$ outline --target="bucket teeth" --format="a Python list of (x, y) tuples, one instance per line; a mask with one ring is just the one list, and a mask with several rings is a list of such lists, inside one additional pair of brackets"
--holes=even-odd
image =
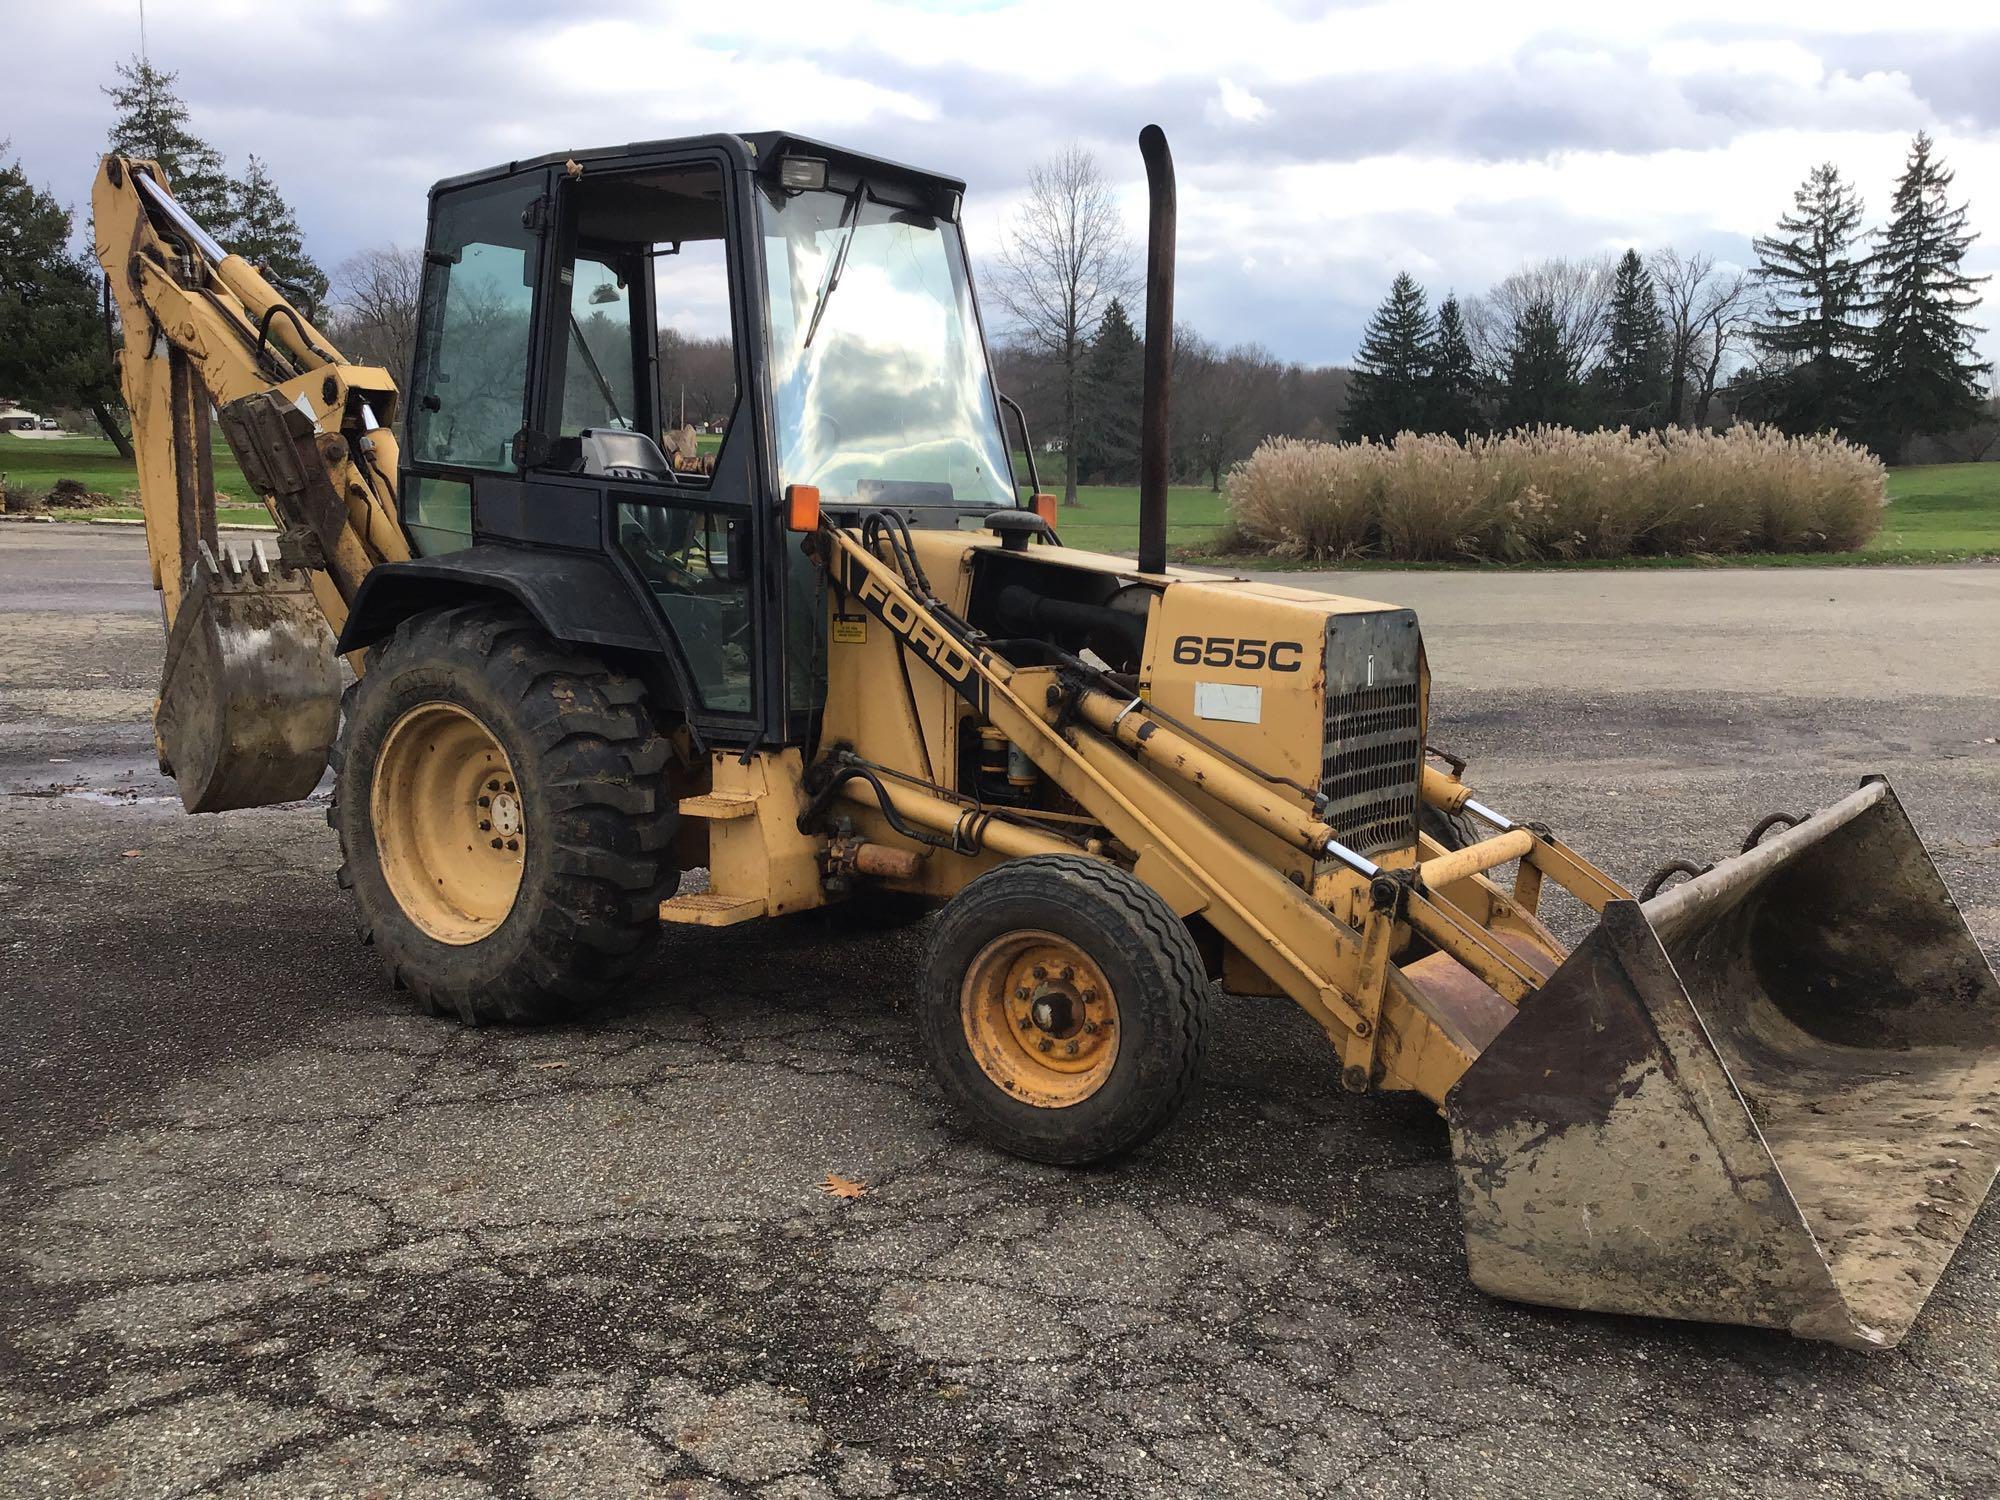
[(287, 566), (281, 559), (275, 562), (265, 550), (261, 539), (255, 539), (245, 555), (227, 546), (212, 550), (206, 542), (197, 543), (197, 556), (189, 569), (189, 598), (202, 588), (234, 592), (294, 589), (307, 592), (309, 587), (304, 571)]
[(253, 542), (246, 557), (227, 547), (214, 548), (200, 542), (168, 642), (155, 723), (165, 765), (171, 765), (183, 802), (190, 812), (217, 811), (297, 800), (311, 793), (324, 767), (337, 726), (340, 679), (333, 638), (303, 572), (272, 566), (260, 543)]

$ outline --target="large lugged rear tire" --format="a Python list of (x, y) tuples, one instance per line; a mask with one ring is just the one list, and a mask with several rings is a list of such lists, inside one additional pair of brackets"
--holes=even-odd
[(336, 756), (335, 798), (327, 816), (341, 844), (340, 883), (352, 891), (360, 937), (376, 947), (393, 981), (431, 1012), (468, 1022), (549, 1020), (608, 996), (645, 958), (659, 935), (658, 904), (679, 878), (670, 848), (678, 812), (665, 771), (670, 750), (648, 717), (642, 684), (584, 653), (559, 645), (517, 610), (474, 604), (413, 616), (371, 653), (366, 673), (350, 690)]
[(932, 937), (921, 1000), (923, 1033), (935, 1074), (946, 1093), (984, 1137), (1013, 1155), (1073, 1166), (1115, 1156), (1147, 1142), (1172, 1120), (1193, 1090), (1205, 1055), (1210, 991), (1198, 949), (1183, 922), (1151, 888), (1113, 864), (1081, 856), (1047, 855), (1012, 860), (973, 881), (946, 906)]

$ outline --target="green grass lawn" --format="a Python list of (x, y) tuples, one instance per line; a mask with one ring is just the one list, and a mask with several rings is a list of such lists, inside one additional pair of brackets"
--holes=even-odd
[[(1889, 472), (1890, 501), (1879, 536), (1865, 549), (1853, 553), (1760, 554), (1720, 557), (1643, 558), (1622, 562), (1534, 563), (1531, 568), (1632, 566), (1679, 567), (1724, 565), (1805, 566), (1946, 562), (2000, 556), (2000, 463), (1914, 467)], [(1059, 509), (1057, 526), (1065, 543), (1096, 550), (1129, 552), (1136, 547), (1138, 506), (1136, 487), (1082, 486), (1079, 507)], [(1239, 567), (1293, 569), (1302, 566), (1293, 560), (1215, 556), (1209, 546), (1227, 514), (1223, 497), (1203, 487), (1174, 487), (1169, 490), (1168, 545), (1187, 557)], [(1450, 564), (1349, 561), (1325, 567), (1436, 568)], [(1461, 564), (1468, 568), (1495, 564)]]
[(1890, 471), (1887, 487), (1891, 498), (1880, 534), (1858, 558), (1915, 561), (1970, 557), (2000, 557), (2000, 463), (1919, 466)]
[[(1056, 526), (1066, 545), (1100, 551), (1129, 552), (1136, 550), (1138, 537), (1138, 488), (1119, 486), (1079, 486), (1079, 506), (1058, 508)], [(1168, 491), (1168, 548), (1198, 552), (1205, 549), (1227, 516), (1222, 496), (1202, 487), (1173, 486)], [(1059, 484), (1049, 490), (1061, 498)]]
[[(135, 466), (119, 456), (108, 439), (79, 437), (37, 441), (0, 433), (0, 473), (10, 485), (45, 494), (59, 479), (74, 479), (92, 490), (130, 503), (86, 511), (56, 511), (51, 513), (67, 518), (137, 519), (139, 515)], [(229, 502), (218, 507), (218, 520), (225, 524), (269, 524), (269, 515), (244, 478), (230, 450), (218, 435), (212, 442), (216, 491)]]
[[(1889, 472), (1889, 504), (1880, 534), (1866, 549), (1852, 553), (1748, 554), (1716, 558), (1645, 558), (1622, 563), (1537, 563), (1533, 567), (1772, 565), (1801, 566), (1940, 562), (2000, 557), (2000, 463), (1912, 467)], [(10, 484), (45, 493), (60, 478), (77, 479), (96, 492), (131, 498), (131, 504), (84, 513), (105, 518), (137, 518), (135, 471), (101, 438), (33, 440), (0, 433), (0, 472)], [(1130, 552), (1136, 547), (1138, 526), (1136, 486), (1080, 486), (1080, 506), (1059, 508), (1057, 526), (1066, 544), (1091, 550)], [(1227, 517), (1223, 497), (1203, 486), (1176, 486), (1169, 490), (1168, 543), (1180, 555), (1241, 567), (1296, 568), (1296, 562), (1259, 558), (1212, 558), (1212, 539)], [(268, 524), (269, 516), (251, 492), (225, 443), (214, 443), (217, 491), (231, 501), (218, 512), (223, 524)], [(1043, 489), (1060, 494), (1061, 458), (1054, 454), (1040, 459)], [(1444, 564), (1348, 563), (1336, 566), (1435, 568)], [(701, 436), (704, 452), (720, 441), (712, 435)], [(1017, 456), (1016, 469), (1025, 482), (1026, 468)]]

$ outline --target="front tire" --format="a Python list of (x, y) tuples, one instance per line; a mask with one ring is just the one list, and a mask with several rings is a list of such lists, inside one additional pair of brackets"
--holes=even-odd
[(352, 891), (361, 938), (376, 947), (393, 981), (431, 1012), (468, 1022), (550, 1020), (608, 996), (644, 960), (659, 935), (658, 903), (678, 882), (671, 847), (677, 813), (667, 776), (668, 746), (651, 723), (640, 682), (553, 641), (524, 615), (503, 606), (474, 605), (429, 612), (406, 621), (371, 654), (366, 673), (350, 690), (336, 757), (335, 799), (328, 815), (341, 844), (340, 883)]
[(1447, 852), (1463, 849), (1481, 841), (1484, 835), (1480, 824), (1467, 813), (1449, 813), (1431, 803), (1422, 803), (1419, 814), (1419, 826), (1421, 833), (1430, 836)]
[(1011, 860), (973, 881), (946, 906), (932, 937), (923, 990), (922, 1029), (934, 1072), (949, 1098), (987, 1140), (1012, 1154), (1072, 1166), (1102, 1160), (1136, 1148), (1165, 1128), (1191, 1094), (1205, 1057), (1210, 993), (1199, 951), (1183, 922), (1150, 887), (1114, 865), (1084, 856), (1046, 855)]

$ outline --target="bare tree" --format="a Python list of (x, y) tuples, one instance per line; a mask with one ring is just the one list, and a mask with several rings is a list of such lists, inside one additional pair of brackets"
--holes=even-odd
[(1712, 256), (1698, 252), (1685, 255), (1666, 246), (1648, 258), (1668, 340), (1669, 395), (1667, 409), (1670, 419), (1687, 427), (1704, 426), (1730, 354), (1740, 347), (1757, 310), (1754, 283), (1746, 272), (1718, 268)]
[(736, 396), (733, 345), (727, 337), (690, 337), (671, 325), (658, 329), (659, 380), (665, 426), (677, 427), (691, 422), (705, 426), (727, 423), (734, 409)]
[(1468, 337), (1483, 373), (1494, 380), (1503, 376), (1514, 329), (1531, 308), (1543, 303), (1553, 312), (1565, 356), (1580, 377), (1589, 373), (1600, 360), (1608, 340), (1611, 294), (1615, 277), (1615, 258), (1608, 255), (1582, 260), (1555, 258), (1527, 264), (1466, 305)]
[(1263, 347), (1247, 343), (1225, 352), (1188, 327), (1176, 330), (1174, 369), (1177, 418), (1174, 424), (1176, 466), (1184, 473), (1206, 477), (1212, 490), (1219, 490), (1221, 475), (1272, 430), (1284, 367)]
[(1091, 152), (1074, 142), (1032, 170), (1026, 200), (1016, 214), (1009, 239), (998, 258), (995, 295), (1020, 341), (1047, 358), (1060, 381), (1061, 434), (1065, 455), (1065, 505), (1077, 505), (1076, 455), (1084, 353), (1109, 302), (1136, 288), (1131, 248), (1111, 190)]
[(334, 280), (332, 327), (328, 330), (349, 360), (385, 367), (400, 382), (407, 380), (411, 372), (424, 260), (420, 249), (385, 245), (361, 251), (339, 264)]

